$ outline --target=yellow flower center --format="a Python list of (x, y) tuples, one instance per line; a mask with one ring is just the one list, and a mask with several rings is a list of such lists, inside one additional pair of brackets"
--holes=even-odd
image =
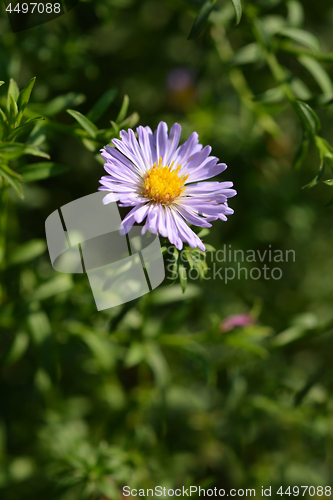
[(160, 157), (158, 165), (155, 161), (153, 166), (144, 177), (144, 195), (154, 201), (167, 205), (172, 203), (176, 198), (180, 196), (185, 189), (184, 185), (189, 175), (184, 175), (179, 178), (180, 164), (176, 169), (172, 169), (174, 161), (168, 166), (162, 166), (162, 160)]

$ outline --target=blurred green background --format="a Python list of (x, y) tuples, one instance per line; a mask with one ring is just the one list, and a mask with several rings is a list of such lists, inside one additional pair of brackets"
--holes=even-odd
[[(225, 488), (257, 488), (272, 486), (274, 499), (279, 486), (331, 486), (333, 459), (333, 412), (331, 351), (333, 347), (333, 255), (332, 207), (325, 207), (332, 197), (332, 188), (320, 181), (311, 189), (302, 189), (317, 173), (320, 159), (313, 140), (301, 169), (292, 169), (302, 137), (316, 135), (284, 96), (291, 87), (294, 97), (310, 104), (321, 119), (321, 137), (332, 142), (332, 91), (333, 8), (330, 0), (307, 1), (261, 0), (243, 3), (243, 18), (237, 27), (231, 1), (217, 1), (201, 34), (187, 41), (202, 2), (177, 0), (84, 0), (68, 14), (36, 28), (12, 34), (3, 4), (0, 21), (0, 78), (7, 83), (0, 90), (0, 104), (4, 109), (9, 79), (14, 78), (21, 90), (32, 77), (37, 77), (25, 117), (46, 117), (31, 133), (37, 136), (35, 144), (50, 155), (52, 162), (68, 167), (64, 174), (23, 184), (24, 200), (10, 191), (7, 224), (0, 227), (6, 243), (6, 265), (1, 266), (0, 349), (0, 498), (4, 500), (101, 500), (122, 498), (122, 487), (145, 488), (160, 485), (172, 488), (192, 485)], [(184, 141), (194, 129), (228, 168), (218, 180), (232, 180), (239, 195), (229, 201), (235, 212), (227, 222), (218, 221), (203, 241), (221, 250), (224, 246), (245, 251), (295, 250), (295, 261), (265, 264), (282, 269), (282, 279), (235, 279), (226, 283), (208, 269), (204, 280), (188, 278), (186, 293), (168, 277), (159, 288), (135, 302), (97, 313), (87, 277), (57, 274), (51, 266), (45, 242), (45, 218), (60, 206), (97, 190), (103, 169), (97, 153), (109, 131), (100, 133), (94, 143), (74, 127), (67, 107), (86, 115), (100, 97), (114, 87), (118, 93), (96, 122), (99, 130), (110, 130), (110, 119), (127, 126), (139, 124), (155, 128), (160, 121), (182, 124)], [(249, 325), (227, 329), (225, 319), (234, 314), (248, 315)], [(27, 156), (12, 160), (11, 169), (19, 171), (40, 160)], [(278, 82), (269, 56), (274, 53), (286, 73)], [(118, 118), (125, 94), (129, 97), (129, 109)], [(281, 83), (282, 95), (262, 94)], [(218, 267), (237, 267), (237, 263), (216, 262)], [(330, 178), (328, 154), (324, 180)], [(262, 261), (242, 266), (263, 268)], [(115, 124), (108, 139), (119, 132)]]

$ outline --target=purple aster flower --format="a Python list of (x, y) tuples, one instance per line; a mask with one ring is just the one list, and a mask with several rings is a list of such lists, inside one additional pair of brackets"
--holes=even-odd
[(120, 207), (134, 207), (122, 221), (122, 232), (127, 233), (135, 222), (139, 224), (146, 220), (142, 230), (142, 235), (147, 231), (167, 237), (171, 243), (181, 250), (185, 241), (193, 248), (198, 247), (204, 251), (204, 244), (186, 223), (201, 227), (211, 227), (210, 222), (218, 219), (227, 220), (226, 216), (234, 212), (228, 207), (227, 199), (236, 195), (232, 182), (202, 182), (223, 172), (228, 167), (223, 163), (218, 163), (218, 158), (209, 155), (212, 147), (199, 144), (197, 132), (192, 133), (185, 143), (179, 146), (181, 126), (177, 123), (172, 126), (169, 135), (167, 124), (161, 121), (155, 133), (148, 127), (137, 127), (138, 141), (132, 129), (120, 132), (121, 140), (116, 139), (112, 141), (115, 147), (106, 146), (101, 151), (106, 162), (104, 168), (109, 175), (101, 177), (99, 190), (111, 192), (102, 200), (104, 204), (118, 201)]

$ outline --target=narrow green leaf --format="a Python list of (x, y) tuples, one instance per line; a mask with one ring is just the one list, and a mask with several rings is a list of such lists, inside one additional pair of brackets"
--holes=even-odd
[(6, 128), (8, 125), (7, 117), (6, 116), (2, 109), (0, 107), (0, 122), (2, 126)]
[(321, 179), (324, 173), (325, 169), (325, 163), (323, 157), (321, 157), (321, 161), (319, 170), (317, 175), (311, 182), (306, 185), (301, 188), (303, 189), (308, 189), (314, 187)]
[(106, 112), (113, 101), (117, 93), (117, 89), (115, 88), (111, 88), (100, 97), (102, 98), (99, 99), (88, 113), (87, 118), (93, 122), (95, 122)]
[(305, 159), (308, 152), (310, 142), (309, 133), (305, 132), (302, 139), (300, 146), (297, 153), (292, 167), (294, 170), (298, 170), (302, 165)]
[(9, 127), (14, 129), (16, 125), (18, 114), (18, 108), (16, 102), (11, 94), (8, 97), (9, 102), (8, 121)]
[(9, 96), (11, 95), (16, 103), (19, 95), (19, 89), (17, 84), (15, 80), (11, 78), (8, 90), (8, 102), (7, 100), (8, 110), (9, 108)]
[(66, 274), (62, 274), (39, 286), (33, 293), (30, 298), (33, 301), (37, 300), (38, 301), (47, 299), (69, 290), (73, 287), (73, 284), (71, 276)]
[(0, 168), (6, 172), (6, 173), (12, 177), (18, 179), (16, 180), (22, 181), (22, 179), (21, 175), (17, 172), (11, 169), (8, 165), (4, 164), (0, 164)]
[(306, 130), (308, 130), (311, 134), (315, 135), (320, 130), (321, 126), (320, 121), (317, 115), (310, 106), (306, 103), (302, 101), (297, 101), (293, 103), (294, 108), (303, 124)]
[(23, 124), (17, 127), (9, 134), (8, 139), (9, 140), (13, 140), (13, 139), (18, 137), (23, 132), (27, 132), (30, 128), (34, 127), (36, 122), (40, 120), (44, 120), (44, 118), (42, 117), (38, 117), (27, 120), (24, 124)]
[(126, 117), (128, 109), (129, 103), (129, 97), (126, 95), (125, 94), (123, 101), (120, 111), (116, 119), (116, 123), (119, 123), (123, 121)]
[(333, 186), (333, 179), (331, 179), (323, 181), (323, 183), (324, 183), (330, 186)]
[(18, 97), (17, 101), (19, 114), (18, 117), (18, 124), (19, 124), (22, 117), (25, 109), (30, 99), (31, 93), (35, 83), (36, 78), (34, 76), (28, 83), (21, 91)]
[(20, 143), (14, 143), (0, 142), (0, 158), (4, 160), (10, 160), (15, 159), (23, 155), (24, 153), (25, 145)]
[(24, 152), (25, 154), (29, 154), (34, 156), (50, 159), (50, 155), (47, 153), (34, 146), (32, 146), (28, 145), (25, 149)]
[(25, 331), (17, 333), (13, 342), (5, 358), (4, 362), (5, 366), (13, 364), (19, 360), (23, 356), (27, 349), (29, 345), (29, 336)]
[(215, 6), (216, 0), (203, 0), (202, 4), (191, 29), (190, 33), (188, 37), (188, 40), (192, 39), (198, 36), (204, 27), (207, 21), (210, 14)]
[(273, 88), (266, 91), (258, 95), (254, 96), (254, 101), (263, 103), (268, 104), (273, 104), (281, 102), (285, 97), (285, 95), (282, 87), (278, 86), (278, 87)]
[(67, 172), (70, 170), (67, 166), (52, 162), (41, 162), (37, 163), (30, 164), (24, 167), (20, 171), (21, 176), (22, 174), (23, 182), (27, 183), (28, 182), (32, 182), (44, 179), (62, 174)]
[(0, 86), (4, 85), (6, 83), (4, 81), (0, 81)]
[(288, 18), (289, 24), (293, 27), (297, 28), (301, 26), (302, 26), (304, 19), (304, 11), (302, 6), (300, 2), (296, 0), (289, 0), (287, 3), (288, 14)]
[(261, 47), (255, 41), (243, 47), (238, 51), (235, 54), (231, 61), (233, 65), (251, 64), (263, 60), (263, 51)]
[(289, 38), (307, 47), (315, 52), (320, 52), (320, 45), (318, 39), (312, 34), (304, 30), (296, 28), (287, 27), (280, 30), (278, 34), (285, 37)]
[(69, 113), (82, 127), (92, 138), (96, 138), (96, 133), (98, 129), (88, 118), (79, 112), (74, 110), (68, 109), (67, 108), (67, 113)]
[(16, 177), (9, 174), (5, 165), (0, 165), (0, 174), (11, 186), (14, 190), (17, 195), (22, 199), (24, 199), (24, 196), (22, 187), (20, 182)]
[(333, 154), (330, 152), (328, 152), (328, 153), (324, 155), (324, 159), (328, 165), (332, 168), (333, 168)]
[(305, 55), (302, 55), (298, 57), (299, 62), (306, 68), (315, 80), (322, 91), (324, 93), (332, 95), (333, 93), (333, 85), (330, 77), (319, 62), (313, 58)]
[(43, 254), (46, 250), (47, 246), (45, 240), (39, 239), (35, 239), (25, 243), (21, 245), (13, 252), (12, 252), (7, 265), (17, 265), (31, 261)]
[(138, 123), (139, 119), (140, 118), (138, 113), (136, 112), (134, 112), (121, 123), (119, 125), (120, 128), (131, 128), (135, 126)]
[(241, 1), (239, 0), (231, 0), (235, 11), (236, 17), (236, 25), (238, 25), (241, 19), (242, 13), (242, 8)]

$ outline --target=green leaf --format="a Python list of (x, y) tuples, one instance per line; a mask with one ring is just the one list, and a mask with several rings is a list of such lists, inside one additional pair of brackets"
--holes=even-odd
[(18, 108), (16, 102), (11, 94), (8, 97), (9, 102), (8, 121), (9, 127), (14, 129), (16, 125), (18, 114)]
[(121, 108), (116, 120), (116, 123), (119, 123), (123, 121), (126, 117), (127, 111), (128, 111), (129, 101), (129, 97), (126, 95), (125, 94)]
[(241, 1), (239, 0), (231, 0), (235, 11), (236, 17), (236, 25), (238, 25), (241, 19), (242, 13), (242, 8)]
[(316, 81), (319, 86), (324, 94), (328, 94), (333, 95), (333, 85), (330, 77), (319, 62), (311, 57), (303, 55), (298, 57), (299, 62), (306, 68)]
[(325, 169), (325, 164), (324, 159), (321, 155), (321, 158), (320, 167), (317, 175), (311, 182), (306, 185), (301, 188), (303, 189), (308, 189), (314, 187), (321, 179), (324, 173)]
[(116, 88), (112, 88), (105, 92), (101, 97), (87, 114), (87, 118), (93, 122), (96, 122), (107, 110), (113, 101), (117, 93), (117, 89)]
[(29, 345), (29, 335), (25, 332), (18, 332), (5, 358), (4, 363), (5, 365), (9, 365), (13, 364), (19, 360), (23, 356), (27, 349)]
[(32, 182), (63, 174), (69, 171), (68, 167), (64, 165), (52, 162), (39, 162), (37, 163), (29, 164), (21, 169), (20, 173), (25, 183)]
[(139, 114), (136, 112), (134, 112), (121, 123), (119, 125), (120, 128), (131, 128), (135, 126), (139, 120)]
[(324, 155), (324, 162), (325, 160), (327, 164), (332, 168), (333, 168), (333, 154), (330, 152), (329, 152)]
[(160, 305), (167, 304), (180, 301), (181, 300), (192, 299), (201, 295), (202, 291), (200, 287), (195, 285), (189, 284), (184, 294), (180, 285), (174, 285), (170, 287), (164, 287), (154, 290), (150, 295), (150, 299), (153, 305)]
[(301, 26), (302, 26), (304, 19), (304, 11), (302, 6), (300, 2), (296, 0), (289, 0), (287, 3), (288, 14), (288, 18), (289, 24), (293, 27), (297, 28)]
[(11, 170), (8, 166), (4, 165), (0, 165), (0, 174), (11, 186), (14, 190), (17, 195), (22, 199), (24, 199), (24, 196), (21, 184), (18, 178), (16, 177), (19, 175), (12, 171)]
[(15, 159), (23, 155), (24, 153), (25, 145), (20, 143), (14, 143), (0, 142), (0, 158), (6, 160), (10, 160)]
[(330, 186), (333, 186), (333, 179), (331, 179), (323, 181), (323, 183), (324, 183)]
[(317, 115), (310, 106), (306, 103), (302, 101), (294, 101), (293, 106), (304, 126), (306, 130), (308, 130), (311, 134), (315, 135), (320, 130), (321, 126), (320, 121)]
[(28, 83), (21, 91), (18, 97), (17, 104), (19, 113), (17, 123), (19, 124), (22, 118), (25, 109), (30, 99), (31, 93), (35, 83), (36, 78), (34, 76)]
[(284, 91), (282, 87), (278, 86), (278, 87), (273, 88), (266, 91), (258, 95), (254, 96), (254, 101), (259, 102), (266, 104), (273, 104), (281, 102), (285, 97)]
[(4, 81), (0, 81), (0, 86), (4, 85), (6, 83)]
[(50, 159), (50, 155), (47, 153), (34, 146), (32, 146), (28, 145), (25, 149), (24, 152), (25, 154), (29, 154), (34, 156)]
[(25, 243), (21, 245), (13, 252), (12, 252), (10, 257), (8, 261), (8, 265), (17, 265), (31, 261), (43, 254), (46, 250), (47, 246), (45, 240), (39, 239), (35, 239)]
[(23, 124), (15, 128), (8, 137), (8, 140), (13, 140), (13, 139), (18, 137), (22, 132), (26, 132), (28, 131), (30, 127), (34, 127), (36, 122), (45, 119), (42, 117), (38, 117), (27, 120), (24, 124)]
[(9, 96), (12, 96), (15, 102), (17, 102), (19, 94), (19, 89), (17, 84), (15, 80), (11, 78), (8, 90), (8, 98), (7, 105), (9, 110)]
[(69, 113), (82, 127), (92, 138), (96, 138), (96, 133), (98, 129), (88, 118), (79, 112), (74, 110), (68, 109), (67, 108), (67, 113)]
[(34, 301), (38, 301), (47, 299), (69, 290), (73, 287), (73, 284), (71, 276), (66, 274), (61, 274), (63, 275), (58, 276), (43, 284), (38, 288), (34, 291), (30, 298), (30, 300)]
[(185, 293), (187, 285), (187, 272), (185, 266), (182, 264), (180, 264), (178, 270), (180, 283), (183, 293)]
[(195, 20), (189, 35), (188, 40), (192, 39), (198, 36), (204, 27), (207, 21), (210, 14), (215, 6), (216, 0), (203, 0), (202, 4), (198, 13)]
[(285, 37), (289, 38), (307, 47), (314, 52), (320, 52), (320, 45), (318, 39), (312, 34), (304, 30), (296, 28), (287, 27), (280, 30), (278, 34)]
[(251, 64), (263, 60), (263, 50), (256, 41), (245, 46), (235, 53), (235, 54), (231, 61), (233, 65)]
[(295, 170), (299, 169), (302, 165), (305, 159), (308, 152), (310, 141), (309, 135), (306, 131), (303, 135), (303, 137), (299, 148), (294, 161), (293, 166), (292, 168)]

